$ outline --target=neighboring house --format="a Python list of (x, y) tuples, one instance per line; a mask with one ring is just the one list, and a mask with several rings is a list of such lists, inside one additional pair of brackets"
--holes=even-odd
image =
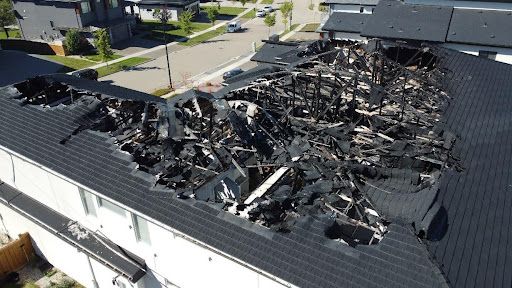
[(126, 0), (127, 5), (126, 12), (132, 15), (136, 15), (142, 20), (159, 20), (153, 16), (153, 12), (157, 9), (168, 9), (171, 14), (170, 21), (178, 21), (178, 17), (180, 16), (183, 11), (190, 11), (197, 15), (200, 11), (199, 4), (200, 6), (200, 0)]
[(66, 32), (70, 29), (78, 29), (87, 39), (93, 39), (92, 32), (100, 28), (107, 28), (109, 32), (112, 43), (130, 38), (132, 34), (131, 29), (131, 23), (133, 20), (126, 17), (124, 10), (124, 0), (59, 0), (61, 1), (45, 0), (40, 1), (32, 0), (13, 0), (13, 4), (23, 38), (27, 40), (41, 40), (47, 42), (52, 42), (58, 40), (62, 40)]
[[(415, 3), (426, 3), (424, 4), (414, 4), (397, 1), (381, 1), (372, 15), (355, 14), (343, 12), (334, 12), (321, 28), (324, 32), (324, 38), (339, 40), (348, 40), (365, 41), (370, 38), (379, 38), (393, 40), (401, 40), (410, 44), (426, 42), (437, 43), (456, 50), (506, 63), (512, 64), (512, 34), (508, 32), (512, 30), (512, 3), (498, 3), (478, 1), (415, 1)], [(434, 3), (444, 5), (430, 5)]]
[(318, 32), (320, 32), (321, 37), (325, 39), (330, 39), (356, 41), (361, 41), (365, 39), (359, 35), (369, 15), (373, 13), (375, 8), (379, 1), (380, 0), (325, 0), (320, 4), (323, 5), (328, 6), (328, 12), (322, 19)]

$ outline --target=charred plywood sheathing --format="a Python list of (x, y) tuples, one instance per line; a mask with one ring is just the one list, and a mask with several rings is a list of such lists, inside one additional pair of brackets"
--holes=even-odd
[(81, 117), (74, 132), (60, 142), (63, 146), (81, 131), (94, 130), (112, 136), (120, 149), (131, 155), (139, 170), (152, 175), (154, 188), (176, 193), (179, 198), (221, 203), (224, 210), (277, 231), (291, 231), (296, 220), (305, 216), (315, 217), (326, 224), (325, 235), (352, 245), (375, 244), (383, 238), (390, 222), (410, 223), (420, 237), (434, 238), (442, 225), (443, 209), (436, 201), (439, 177), (444, 169), (458, 168), (457, 161), (450, 153), (456, 136), (442, 129), (441, 114), (449, 99), (441, 83), (447, 72), (437, 69), (435, 51), (431, 49), (385, 48), (379, 44), (364, 46), (353, 45), (335, 48), (328, 43), (314, 43), (303, 51), (297, 51), (299, 61), (280, 71), (268, 73), (246, 86), (229, 92), (219, 98), (198, 91), (190, 97), (179, 97), (167, 103), (118, 98), (71, 87), (62, 83), (36, 78), (17, 85), (22, 103), (51, 107), (61, 105), (85, 105), (90, 112)]

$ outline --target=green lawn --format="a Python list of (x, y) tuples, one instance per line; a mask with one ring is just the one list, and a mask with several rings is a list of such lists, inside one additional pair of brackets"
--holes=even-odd
[[(9, 34), (9, 38), (21, 38), (21, 35), (19, 30), (17, 29), (8, 29)], [(4, 30), (2, 29), (1, 28), (0, 35), (0, 39), (7, 39), (7, 36)]]
[(310, 23), (308, 24), (307, 24), (299, 31), (304, 32), (315, 32), (320, 25), (320, 23)]
[(158, 89), (154, 91), (151, 93), (152, 95), (160, 97), (165, 95), (173, 91), (171, 88), (167, 87), (165, 88)]
[(281, 33), (281, 36), (283, 36), (288, 33), (292, 31), (298, 27), (300, 25), (298, 24), (292, 24), (290, 28), (291, 29), (287, 29)]
[(62, 73), (69, 72), (75, 70), (83, 69), (96, 64), (96, 63), (88, 60), (75, 58), (71, 57), (62, 56), (54, 55), (48, 55), (44, 57), (59, 63), (65, 67), (60, 71), (58, 72), (64, 72)]
[(256, 11), (254, 9), (250, 9), (252, 10), (240, 17), (246, 19), (251, 19), (256, 17)]
[(223, 34), (226, 32), (226, 27), (227, 26), (223, 25), (218, 28), (214, 30), (204, 33), (193, 38), (189, 38), (187, 41), (181, 42), (178, 44), (188, 46), (192, 46), (196, 45)]
[(151, 58), (136, 57), (132, 57), (125, 60), (96, 69), (98, 73), (98, 78), (100, 78), (126, 69), (143, 63), (148, 61)]
[[(83, 57), (91, 61), (98, 62), (103, 62), (100, 55), (96, 54), (92, 54), (94, 55), (86, 55)], [(112, 60), (117, 59), (123, 57), (122, 55), (115, 54), (109, 59)]]
[[(220, 15), (236, 16), (245, 11), (248, 8), (236, 7), (220, 7), (219, 12)], [(208, 5), (200, 8), (202, 13), (206, 13), (206, 9), (212, 6)]]
[[(187, 36), (184, 30), (179, 27), (177, 22), (173, 21), (169, 22), (169, 25), (165, 28), (165, 32), (163, 26), (160, 22), (156, 21), (144, 21), (139, 27), (147, 31), (152, 31), (148, 38), (155, 40), (163, 41), (166, 32), (168, 36), (167, 42), (172, 42)], [(202, 31), (212, 26), (208, 23), (192, 22), (192, 33)]]
[(274, 0), (262, 0), (261, 3), (262, 4), (273, 4)]

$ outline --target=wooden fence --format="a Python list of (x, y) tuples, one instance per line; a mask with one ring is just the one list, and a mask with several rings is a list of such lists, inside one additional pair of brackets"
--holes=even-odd
[(23, 234), (19, 235), (19, 239), (9, 243), (4, 246), (0, 248), (0, 277), (4, 277), (6, 275), (11, 272), (16, 271), (24, 267), (32, 258), (34, 254), (34, 250), (32, 244), (30, 236), (27, 232)]

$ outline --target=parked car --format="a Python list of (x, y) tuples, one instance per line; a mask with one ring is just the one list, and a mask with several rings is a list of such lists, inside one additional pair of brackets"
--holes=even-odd
[(223, 76), (223, 80), (226, 80), (233, 77), (238, 75), (244, 72), (241, 68), (235, 68), (231, 70), (224, 73)]
[(262, 9), (261, 9), (256, 12), (256, 16), (261, 18), (266, 16), (266, 12)]
[(71, 73), (71, 75), (76, 77), (81, 78), (92, 80), (98, 80), (98, 73), (96, 70), (92, 69), (83, 69)]
[(227, 28), (227, 32), (230, 33), (236, 32), (242, 30), (241, 22), (238, 19), (237, 21), (233, 21), (228, 23)]
[(263, 10), (267, 13), (271, 13), (274, 12), (274, 8), (271, 6), (266, 6), (261, 10)]

